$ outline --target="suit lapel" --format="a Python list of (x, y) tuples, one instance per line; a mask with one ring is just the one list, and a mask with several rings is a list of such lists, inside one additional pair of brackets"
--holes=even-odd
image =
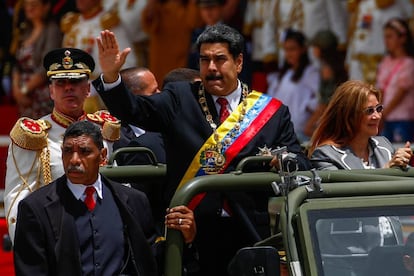
[(343, 155), (341, 158), (341, 162), (342, 161), (345, 168), (350, 170), (351, 169), (364, 169), (362, 162), (356, 155), (352, 154), (350, 154), (349, 149), (345, 149)]
[[(69, 189), (66, 184), (66, 177), (63, 176), (56, 180), (56, 189), (52, 189), (48, 196), (51, 202), (44, 207), (48, 217), (49, 222), (51, 226), (56, 244), (55, 247), (56, 260), (58, 269), (61, 268), (65, 268), (76, 273), (81, 271), (79, 242), (73, 214), (72, 214), (64, 210), (76, 208), (77, 204), (77, 201)], [(66, 206), (71, 206), (70, 208), (66, 208)]]

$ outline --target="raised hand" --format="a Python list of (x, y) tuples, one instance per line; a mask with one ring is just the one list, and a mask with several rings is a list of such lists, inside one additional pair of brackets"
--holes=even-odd
[(108, 30), (106, 30), (101, 32), (101, 36), (96, 38), (98, 46), (99, 54), (99, 62), (102, 68), (103, 78), (104, 82), (109, 83), (115, 82), (118, 78), (120, 69), (124, 64), (127, 56), (131, 50), (131, 48), (127, 48), (120, 52), (119, 47), (116, 37), (114, 33)]

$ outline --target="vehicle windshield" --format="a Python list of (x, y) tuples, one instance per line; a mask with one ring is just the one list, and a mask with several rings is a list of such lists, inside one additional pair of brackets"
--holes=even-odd
[(404, 245), (408, 235), (414, 231), (414, 208), (410, 206), (377, 206), (374, 208), (370, 207), (358, 208), (311, 210), (307, 212), (309, 223), (310, 234), (313, 238), (313, 247), (315, 259), (318, 267), (318, 275), (333, 276), (343, 275), (356, 276), (381, 275), (409, 275), (403, 264)]

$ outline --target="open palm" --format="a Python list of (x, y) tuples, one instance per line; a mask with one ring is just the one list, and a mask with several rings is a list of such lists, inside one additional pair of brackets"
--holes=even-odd
[(97, 41), (99, 53), (99, 62), (101, 66), (104, 80), (106, 82), (113, 82), (117, 80), (119, 72), (121, 68), (124, 64), (127, 56), (131, 50), (130, 48), (126, 48), (121, 52), (116, 38), (114, 33), (108, 30), (106, 30), (101, 32), (101, 36), (97, 37)]

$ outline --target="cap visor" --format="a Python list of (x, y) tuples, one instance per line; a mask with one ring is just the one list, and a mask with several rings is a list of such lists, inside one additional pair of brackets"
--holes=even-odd
[(50, 77), (49, 77), (51, 80), (56, 79), (88, 79), (88, 75), (84, 73), (60, 73), (58, 74), (50, 75)]

